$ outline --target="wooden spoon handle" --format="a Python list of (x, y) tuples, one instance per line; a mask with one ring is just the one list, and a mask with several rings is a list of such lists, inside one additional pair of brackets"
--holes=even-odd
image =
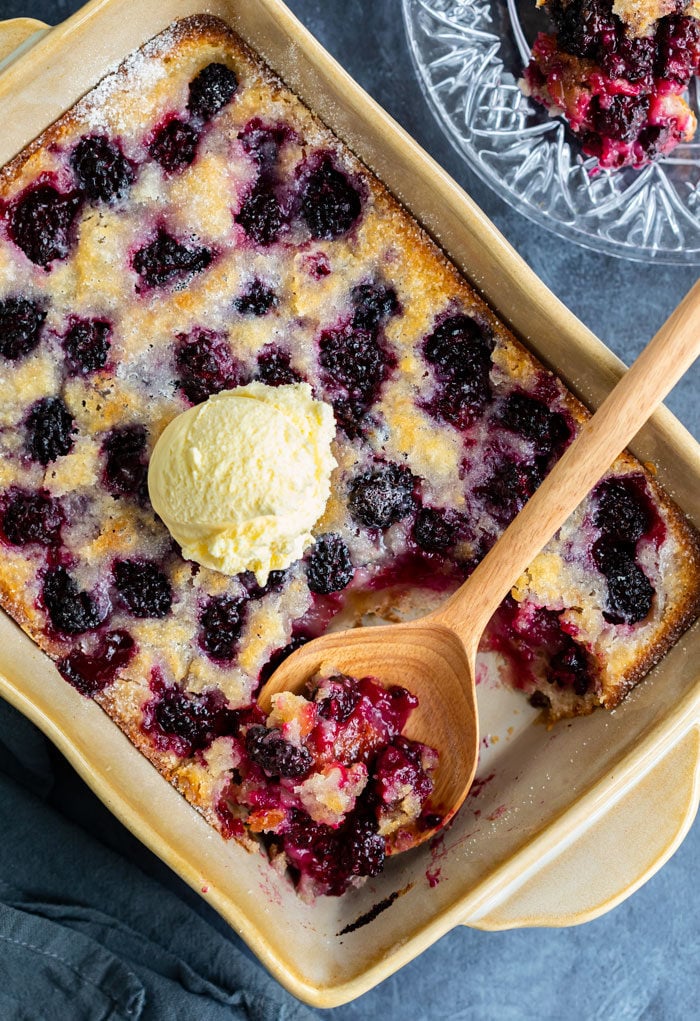
[(474, 655), (485, 626), (499, 604), (522, 573), (595, 485), (700, 353), (700, 285), (698, 281), (608, 396), (595, 415), (583, 425), (578, 435), (529, 501), (464, 585), (430, 617), (432, 621), (446, 625), (461, 637), (469, 655)]

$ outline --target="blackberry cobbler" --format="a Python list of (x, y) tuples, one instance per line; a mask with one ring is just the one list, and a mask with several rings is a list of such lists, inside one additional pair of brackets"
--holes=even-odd
[(243, 836), (246, 831), (261, 834), (273, 862), (291, 870), (302, 895), (341, 894), (364, 877), (377, 875), (382, 869), (388, 849), (398, 850), (411, 844), (413, 828), (428, 830), (440, 824), (441, 815), (429, 801), (433, 788), (431, 775), (439, 760), (435, 750), (401, 735), (408, 719), (418, 702), (409, 692), (397, 685), (386, 690), (372, 677), (354, 678), (339, 674), (328, 678), (318, 677), (311, 683), (310, 699), (287, 692), (273, 697), (273, 708), (267, 720), (255, 705), (238, 714), (237, 725), (213, 749), (220, 769), (222, 755), (230, 757), (230, 778), (217, 807), (226, 834)]
[(582, 150), (605, 168), (640, 167), (672, 151), (679, 143), (691, 141), (698, 124), (684, 96), (691, 78), (700, 72), (700, 25), (694, 3), (627, 0), (543, 0), (554, 23), (555, 34), (540, 33), (534, 43), (531, 62), (524, 71), (523, 90), (556, 115), (563, 115), (581, 141)]
[[(256, 707), (256, 691), (288, 653), (327, 629), (418, 615), (436, 606), (469, 575), (572, 439), (587, 413), (558, 380), (527, 352), (377, 180), (219, 20), (199, 16), (179, 22), (137, 52), (5, 168), (0, 179), (0, 596), (3, 605), (82, 694), (94, 698), (153, 763), (221, 833), (256, 847), (261, 840), (279, 867), (288, 866), (304, 892), (339, 892), (380, 869), (390, 828), (409, 815), (432, 827), (440, 807), (429, 804), (433, 753), (401, 737), (411, 700), (401, 689), (387, 695), (369, 679), (323, 678), (308, 701), (278, 701), (269, 720)], [(624, 455), (519, 580), (487, 630), (485, 646), (502, 652), (504, 675), (553, 720), (616, 705), (694, 618), (700, 591), (698, 536), (641, 464)], [(262, 581), (246, 571), (231, 577), (184, 559), (148, 500), (147, 466), (156, 441), (176, 415), (212, 396), (257, 380), (272, 387), (309, 384), (315, 397), (333, 407), (336, 425), (331, 496), (303, 557)]]

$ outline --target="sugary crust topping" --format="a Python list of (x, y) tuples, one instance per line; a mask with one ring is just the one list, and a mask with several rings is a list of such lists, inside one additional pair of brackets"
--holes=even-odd
[(648, 34), (655, 22), (667, 15), (682, 13), (696, 18), (700, 16), (700, 5), (696, 0), (692, 0), (680, 8), (676, 0), (614, 0), (613, 11), (629, 28), (631, 34), (640, 37)]
[[(221, 801), (233, 764), (231, 742), (261, 683), (284, 654), (328, 627), (415, 615), (444, 599), (481, 559), (586, 417), (584, 407), (521, 346), (386, 190), (218, 20), (197, 17), (180, 23), (133, 56), (0, 173), (0, 387), (0, 601), (77, 688), (98, 701), (141, 751), (225, 834), (246, 841), (245, 828)], [(583, 505), (519, 581), (489, 630), (487, 641), (507, 655), (528, 654), (518, 682), (553, 718), (615, 705), (695, 615), (700, 589), (697, 537), (675, 506), (632, 459), (623, 456), (609, 477), (631, 476), (624, 518), (645, 518), (631, 536), (612, 523), (605, 488)], [(314, 531), (319, 540), (303, 559), (262, 588), (248, 575), (229, 578), (184, 560), (147, 501), (145, 474), (150, 450), (170, 419), (192, 404), (253, 377), (274, 384), (305, 379), (334, 408), (338, 425), (331, 499)], [(96, 179), (108, 199), (87, 197), (77, 169), (102, 154)], [(224, 68), (204, 100), (193, 98), (190, 84), (212, 65)], [(331, 812), (321, 781), (307, 799)], [(616, 578), (624, 576), (636, 597), (627, 600)], [(200, 103), (222, 103), (212, 115)], [(49, 236), (34, 229), (43, 216)]]

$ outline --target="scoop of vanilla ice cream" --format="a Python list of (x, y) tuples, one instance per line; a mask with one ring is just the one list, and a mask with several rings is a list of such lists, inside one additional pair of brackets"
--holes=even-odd
[(181, 548), (184, 557), (230, 576), (245, 570), (253, 571), (259, 584), (264, 585), (270, 571), (288, 567), (314, 541), (310, 530), (323, 513), (330, 493), (330, 477), (336, 462), (330, 450), (336, 427), (331, 406), (313, 398), (309, 384), (299, 383), (275, 387), (256, 382), (217, 394), (179, 415), (166, 427), (153, 450), (148, 473), (148, 487), (152, 504)]

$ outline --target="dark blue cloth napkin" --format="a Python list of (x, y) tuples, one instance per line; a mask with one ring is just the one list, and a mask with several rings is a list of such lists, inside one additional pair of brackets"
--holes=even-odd
[[(39, 731), (11, 707), (0, 700), (0, 1019), (6, 1021), (103, 1021), (121, 1019), (162, 1021), (310, 1021), (315, 1015), (282, 990), (221, 925), (219, 932), (177, 895), (103, 843), (75, 821), (82, 813), (74, 804), (64, 816), (55, 796), (58, 755)], [(101, 808), (76, 781), (67, 798), (83, 798), (82, 819), (101, 812)]]

